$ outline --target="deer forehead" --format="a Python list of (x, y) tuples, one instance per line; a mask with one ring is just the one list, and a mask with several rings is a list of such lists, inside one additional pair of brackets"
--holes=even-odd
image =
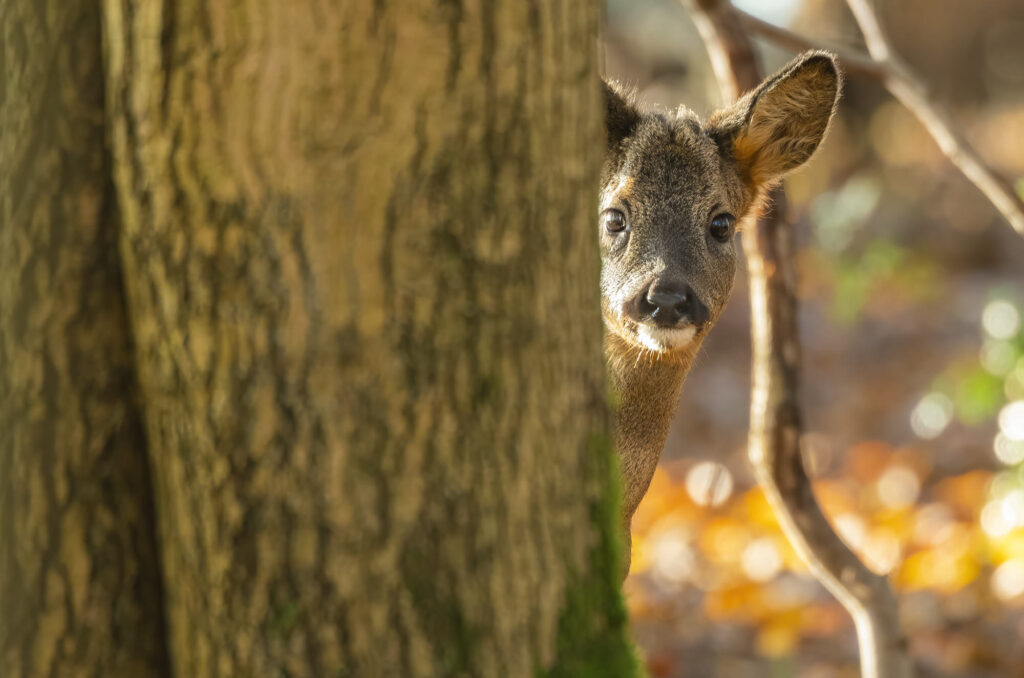
[(726, 171), (719, 148), (691, 113), (684, 111), (682, 117), (672, 118), (660, 113), (647, 114), (632, 136), (624, 140), (614, 171), (608, 176), (602, 195), (602, 207), (617, 201), (625, 201), (633, 208), (643, 212), (666, 210), (703, 212), (719, 203), (724, 203), (723, 208), (735, 207), (729, 203), (742, 203), (742, 186), (737, 178)]

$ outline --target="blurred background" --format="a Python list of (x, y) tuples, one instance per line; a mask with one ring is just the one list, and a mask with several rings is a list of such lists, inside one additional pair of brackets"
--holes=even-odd
[[(838, 531), (874, 571), (888, 575), (898, 593), (913, 655), (924, 676), (1024, 677), (1024, 242), (943, 155), (920, 124), (872, 79), (850, 76), (837, 120), (814, 161), (786, 182), (798, 238), (807, 458), (819, 500)], [(637, 641), (652, 677), (754, 676), (827, 678), (858, 676), (854, 633), (847, 614), (803, 568), (781, 534), (749, 471), (745, 456), (750, 360), (746, 279), (740, 272), (728, 310), (712, 333), (688, 381), (658, 473), (633, 522), (633, 567), (625, 588)], [(891, 0), (876, 7), (895, 49), (921, 74), (984, 158), (1024, 193), (1024, 1)], [(606, 74), (638, 88), (641, 100), (669, 108), (684, 104), (705, 115), (721, 104), (703, 45), (683, 5), (674, 0), (607, 0)], [(863, 49), (860, 33), (842, 0), (745, 0), (735, 5), (761, 18), (832, 45)], [(766, 71), (772, 71), (794, 55), (758, 40)]]

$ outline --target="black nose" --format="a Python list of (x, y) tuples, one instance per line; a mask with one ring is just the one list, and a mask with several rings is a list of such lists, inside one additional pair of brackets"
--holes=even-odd
[(658, 327), (675, 327), (685, 318), (695, 325), (701, 326), (708, 320), (708, 309), (700, 301), (690, 286), (682, 283), (666, 283), (656, 282), (650, 286), (645, 294), (641, 294), (637, 304), (641, 318), (653, 320)]

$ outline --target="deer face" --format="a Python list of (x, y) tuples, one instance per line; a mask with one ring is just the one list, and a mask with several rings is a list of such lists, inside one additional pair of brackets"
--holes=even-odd
[(669, 353), (698, 344), (723, 309), (732, 287), (738, 255), (734, 234), (737, 217), (743, 215), (752, 196), (699, 121), (686, 111), (672, 115), (648, 114), (639, 119), (633, 132), (610, 161), (600, 204), (599, 228), (603, 261), (602, 292), (606, 325), (629, 342), (654, 353)]
[(811, 157), (825, 132), (838, 96), (839, 76), (832, 56), (812, 52), (796, 60), (731, 107), (703, 122), (685, 107), (670, 113), (640, 111), (617, 91), (606, 84), (608, 143), (599, 208), (603, 311), (606, 328), (630, 347), (664, 357), (692, 354), (721, 313), (731, 291), (739, 252), (734, 236), (738, 224), (755, 217), (759, 201), (773, 182)]

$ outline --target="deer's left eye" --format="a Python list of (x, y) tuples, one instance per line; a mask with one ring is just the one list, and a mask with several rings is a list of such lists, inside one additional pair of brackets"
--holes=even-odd
[(607, 232), (614, 234), (619, 233), (626, 229), (627, 223), (626, 218), (624, 213), (617, 209), (611, 208), (603, 211), (601, 215), (601, 219)]
[(724, 243), (729, 241), (733, 234), (736, 220), (733, 215), (727, 213), (723, 213), (714, 217), (710, 226), (710, 232), (713, 238), (720, 242)]

